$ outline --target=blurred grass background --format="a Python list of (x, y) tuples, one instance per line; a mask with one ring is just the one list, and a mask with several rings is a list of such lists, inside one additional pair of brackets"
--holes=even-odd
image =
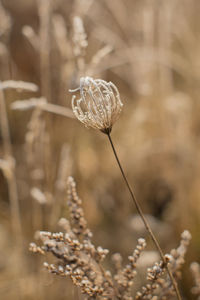
[[(94, 232), (95, 243), (109, 249), (112, 253), (118, 251), (125, 257), (130, 254), (139, 236), (146, 236), (150, 250), (153, 247), (135, 214), (135, 209), (132, 204), (117, 167), (107, 140), (102, 133), (84, 128), (78, 121), (35, 108), (24, 111), (11, 109), (11, 105), (14, 101), (43, 96), (49, 103), (71, 108), (71, 96), (67, 89), (78, 87), (80, 76), (92, 76), (113, 82), (119, 89), (124, 106), (123, 114), (114, 127), (112, 135), (122, 162), (144, 211), (151, 216), (151, 222), (165, 252), (178, 245), (180, 233), (187, 228), (193, 236), (185, 266), (181, 288), (186, 299), (193, 299), (190, 293), (192, 283), (189, 265), (193, 260), (200, 261), (200, 190), (199, 186), (200, 170), (200, 156), (199, 152), (200, 138), (200, 22), (199, 18), (200, 4), (199, 0), (133, 0), (101, 0), (97, 1), (87, 0), (66, 1), (62, 0), (14, 0), (0, 0), (0, 80), (21, 80), (36, 83), (40, 90), (36, 93), (6, 90), (4, 94), (10, 128), (12, 155), (16, 162), (15, 172), (22, 230), (18, 231), (13, 223), (12, 204), (9, 194), (9, 184), (4, 172), (0, 170), (0, 299), (82, 299), (76, 289), (65, 279), (60, 279), (46, 273), (41, 266), (42, 259), (28, 252), (28, 244), (32, 241), (37, 230), (59, 230), (57, 222), (60, 217), (68, 215), (66, 204), (65, 181), (68, 175), (74, 176), (77, 182), (79, 194), (83, 201), (86, 216), (90, 227)], [(7, 160), (1, 128), (0, 137), (0, 158)]]

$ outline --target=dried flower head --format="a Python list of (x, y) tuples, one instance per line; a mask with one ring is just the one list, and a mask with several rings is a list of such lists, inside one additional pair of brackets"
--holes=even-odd
[(113, 125), (118, 118), (121, 112), (123, 104), (122, 104), (118, 90), (116, 86), (111, 82), (107, 82), (103, 80), (99, 79), (94, 79), (90, 77), (82, 77), (80, 80), (80, 87), (74, 90), (69, 90), (72, 92), (80, 91), (80, 99), (76, 99), (75, 94), (72, 99), (72, 108), (74, 113), (78, 120), (85, 124), (86, 127), (91, 127), (95, 129), (98, 129), (107, 134), (110, 133)]

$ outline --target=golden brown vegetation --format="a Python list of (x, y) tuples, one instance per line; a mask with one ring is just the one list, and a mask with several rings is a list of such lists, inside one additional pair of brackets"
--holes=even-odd
[[(81, 76), (90, 76), (114, 82), (119, 89), (124, 108), (122, 116), (113, 129), (113, 138), (130, 181), (149, 222), (166, 254), (179, 244), (179, 235), (187, 228), (192, 236), (179, 286), (183, 299), (196, 299), (200, 298), (199, 277), (200, 241), (199, 237), (200, 217), (200, 163), (199, 144), (200, 134), (199, 76), (200, 22), (199, 18), (200, 4), (198, 0), (171, 0), (167, 1), (147, 0), (76, 0), (72, 1), (56, 0), (0, 0), (0, 7), (0, 213), (0, 299), (84, 299), (80, 292), (67, 278), (48, 274), (41, 266), (41, 257), (28, 252), (28, 246), (35, 236), (42, 237), (42, 242), (55, 246), (59, 239), (66, 238), (55, 234), (37, 234), (38, 230), (50, 232), (70, 232), (65, 223), (57, 222), (61, 218), (69, 219), (70, 211), (66, 205), (66, 181), (71, 174), (77, 180), (79, 193), (84, 200), (83, 205), (85, 217), (94, 235), (92, 241), (97, 258), (105, 249), (110, 249), (99, 272), (101, 283), (103, 270), (112, 270), (106, 275), (110, 278), (102, 287), (106, 293), (110, 290), (111, 278), (115, 283), (116, 289), (130, 297), (146, 297), (154, 288), (151, 284), (155, 277), (162, 275), (162, 264), (134, 208), (118, 171), (104, 135), (85, 129), (75, 120), (71, 110), (71, 96), (68, 90), (78, 87)], [(118, 289), (120, 280), (126, 277), (126, 265), (135, 264), (133, 249), (138, 249), (137, 241), (143, 237), (148, 245), (138, 261), (137, 270), (138, 274), (133, 281), (133, 289)], [(62, 261), (47, 255), (47, 267), (50, 271), (63, 272)], [(183, 262), (177, 251), (185, 247), (181, 246), (171, 253), (180, 266)], [(121, 253), (113, 258), (120, 273), (118, 278), (111, 262), (111, 254)], [(121, 256), (126, 262), (121, 266)], [(161, 281), (165, 285), (169, 284), (168, 280)], [(94, 268), (100, 268), (94, 260)], [(125, 259), (132, 253), (128, 263)], [(146, 285), (146, 274), (150, 283)]]

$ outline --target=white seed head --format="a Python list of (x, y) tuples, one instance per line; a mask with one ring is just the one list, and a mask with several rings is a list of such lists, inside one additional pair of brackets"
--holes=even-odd
[(118, 118), (122, 110), (123, 105), (121, 101), (119, 93), (117, 87), (111, 82), (107, 82), (103, 80), (99, 79), (94, 79), (90, 77), (82, 77), (80, 80), (80, 87), (74, 90), (69, 90), (72, 92), (80, 91), (80, 99), (76, 99), (75, 94), (72, 98), (72, 108), (75, 115), (86, 127), (90, 127), (96, 129), (98, 129), (107, 134), (110, 133), (113, 125)]

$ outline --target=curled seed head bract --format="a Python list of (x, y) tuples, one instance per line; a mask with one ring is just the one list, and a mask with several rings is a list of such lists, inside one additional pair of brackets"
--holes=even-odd
[(113, 124), (117, 121), (122, 110), (123, 104), (121, 101), (119, 92), (116, 86), (111, 82), (107, 82), (103, 80), (99, 79), (94, 79), (90, 77), (82, 77), (80, 80), (80, 87), (74, 90), (70, 90), (70, 92), (80, 92), (80, 99), (77, 99), (75, 95), (72, 98), (72, 108), (74, 113), (78, 120), (82, 122), (86, 127), (90, 127), (101, 131), (107, 134), (111, 132)]

